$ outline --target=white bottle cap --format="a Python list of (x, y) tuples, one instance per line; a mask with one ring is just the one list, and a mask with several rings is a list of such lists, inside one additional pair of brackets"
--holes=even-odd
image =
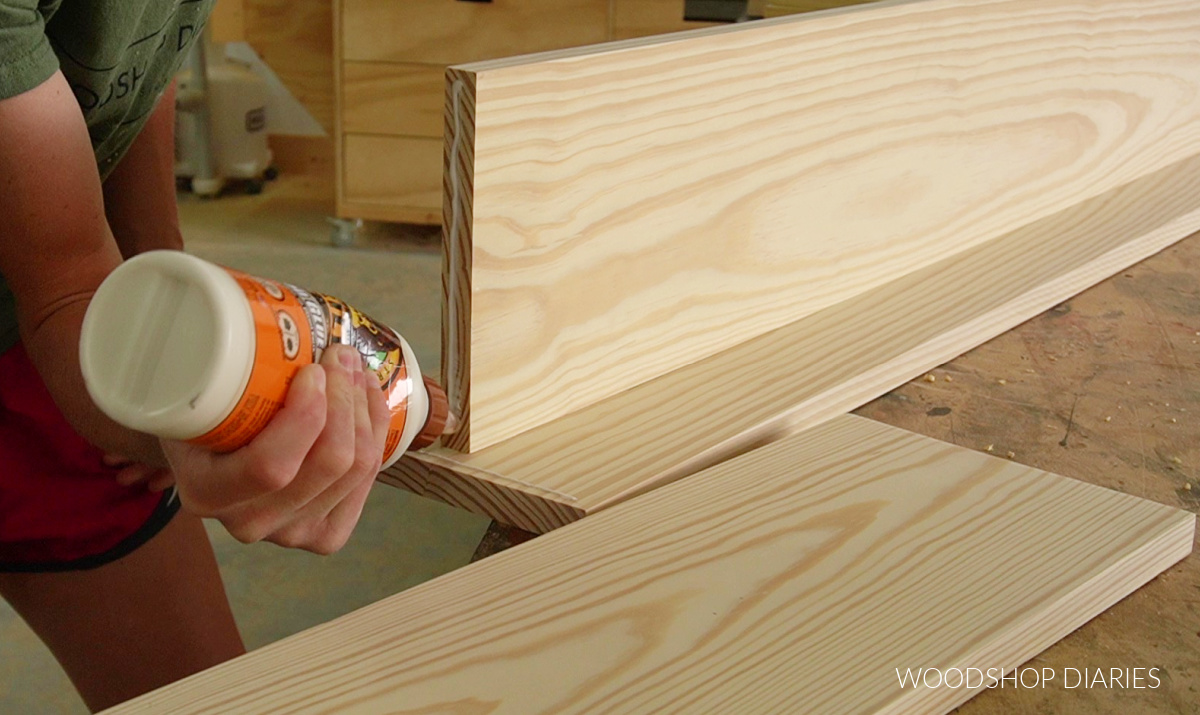
[(179, 251), (152, 251), (128, 260), (107, 277), (90, 302), (82, 327), (80, 351), (81, 368), (90, 397), (103, 412), (125, 427), (171, 439), (193, 439), (213, 430), (231, 412), (247, 385), (254, 358), (255, 344), (253, 316), (243, 290), (229, 273), (217, 266)]

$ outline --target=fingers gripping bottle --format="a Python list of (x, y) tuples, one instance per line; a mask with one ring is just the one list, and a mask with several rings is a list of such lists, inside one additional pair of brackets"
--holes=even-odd
[(118, 423), (135, 430), (205, 446), (219, 452), (230, 452), (250, 442), (282, 406), (291, 380), (303, 366), (319, 361), (327, 346), (338, 343), (355, 347), (383, 387), (392, 416), (384, 452), (383, 467), (391, 466), (405, 451), (429, 445), (443, 433), (447, 418), (447, 397), (437, 384), (422, 376), (411, 346), (394, 331), (338, 299), (281, 282), (250, 276), (178, 251), (152, 251), (128, 260), (107, 277), (91, 301), (83, 323), (80, 351), (81, 366), (89, 394), (100, 409)]

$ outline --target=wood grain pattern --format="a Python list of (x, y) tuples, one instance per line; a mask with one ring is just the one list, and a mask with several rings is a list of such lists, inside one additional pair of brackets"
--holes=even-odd
[(980, 689), (900, 689), (895, 668), (1015, 668), (1190, 553), (1196, 518), (1188, 513), (952, 446), (852, 416), (843, 416), (808, 433), (773, 445), (154, 693), (116, 709), (112, 713), (516, 713), (787, 712), (824, 713), (946, 712)]
[(1200, 152), (1200, 4), (1186, 0), (929, 0), (882, 3), (521, 59), (478, 63), (459, 68), (475, 77), (472, 206), (458, 240), (471, 275), (471, 305), (456, 307), (460, 329), (470, 334), (470, 426), (465, 448), (482, 449), (1036, 221)]
[(342, 112), (343, 130), (350, 133), (420, 136), (442, 139), (444, 135), (444, 125), (445, 67), (434, 65), (345, 62), (342, 69)]
[(436, 213), (442, 205), (442, 143), (436, 139), (409, 137), (345, 134), (343, 138), (345, 202), (387, 203), (399, 206), (425, 209)]
[(446, 74), (443, 209), (443, 274), (441, 383), (446, 389), (450, 408), (460, 419), (460, 430), (443, 438), (446, 445), (462, 451), (469, 448), (471, 409), (470, 389), (471, 337), (469, 317), (472, 295), (472, 247), (469, 220), (473, 212), (473, 179), (475, 128), (474, 104), (470, 100), (476, 93), (473, 74), (450, 67)]
[(684, 19), (685, 0), (612, 0), (612, 39), (625, 39), (642, 37), (714, 26), (720, 23), (689, 21)]
[(344, 0), (344, 58), (349, 60), (451, 64), (601, 42), (608, 38), (608, 0), (498, 0), (486, 3), (439, 0)]
[(333, 13), (330, 0), (247, 0), (244, 10), (244, 29), (246, 40), (300, 102), (328, 132), (334, 127)]
[(850, 410), (1001, 333), (1200, 228), (1200, 158), (1194, 157), (897, 280), (491, 447), (467, 455), (446, 449), (404, 458), (392, 470), (393, 481), (421, 462), (422, 480), (444, 482), (431, 492), (447, 495), (502, 489), (511, 494), (503, 503), (491, 496), (447, 501), (474, 510), (487, 501), (494, 505), (481, 513), (537, 532), (557, 528), (562, 522), (528, 523), (528, 515), (568, 507), (589, 514), (793, 431), (806, 428)]

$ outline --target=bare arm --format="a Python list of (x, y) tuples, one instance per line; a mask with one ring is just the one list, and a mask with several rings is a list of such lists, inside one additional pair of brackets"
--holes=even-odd
[(128, 151), (103, 184), (103, 200), (107, 220), (122, 255), (126, 259), (148, 250), (163, 249), (183, 250), (176, 200), (174, 166), (174, 84), (164, 94), (155, 110)]
[(26, 349), (61, 410), (76, 431), (101, 448), (153, 463), (165, 463), (157, 439), (119, 426), (98, 410), (87, 395), (79, 366), (78, 347), (80, 328), (88, 302), (101, 281), (123, 260), (105, 217), (101, 185), (84, 118), (63, 76), (59, 73), (28, 92), (0, 101), (0, 217), (4, 217), (3, 235), (0, 239), (0, 270), (16, 297), (20, 332)]
[[(0, 269), (16, 296), (20, 328), (25, 347), (63, 414), (80, 434), (100, 448), (147, 463), (166, 464), (163, 448), (167, 449), (184, 506), (196, 514), (219, 518), (236, 537), (245, 541), (266, 540), (325, 553), (337, 550), (351, 534), (379, 466), (389, 417), (379, 385), (365, 378), (358, 354), (351, 348), (327, 351), (322, 365), (306, 367), (294, 382), (283, 409), (250, 445), (226, 456), (176, 442), (166, 442), (117, 426), (93, 405), (84, 386), (78, 358), (79, 331), (89, 300), (105, 277), (127, 256), (152, 247), (180, 247), (174, 199), (169, 101), (159, 110), (104, 189), (100, 182), (84, 119), (63, 76), (57, 72), (48, 82), (0, 103), (0, 213), (5, 219), (0, 239)], [(106, 218), (105, 192), (111, 201)]]
[[(378, 381), (365, 375), (358, 351), (343, 345), (326, 351), (321, 364), (304, 367), (292, 383), (284, 407), (249, 445), (229, 454), (217, 454), (180, 442), (164, 441), (120, 427), (101, 413), (87, 395), (79, 364), (79, 335), (88, 302), (104, 278), (121, 263), (123, 255), (179, 242), (171, 172), (167, 163), (168, 114), (158, 114), (106, 187), (113, 201), (106, 218), (104, 196), (84, 120), (61, 72), (24, 94), (0, 101), (0, 217), (5, 217), (0, 240), (0, 269), (16, 297), (22, 341), (62, 412), (79, 434), (105, 450), (151, 464), (168, 464), (174, 472), (183, 506), (196, 515), (218, 518), (234, 536), (244, 541), (264, 540), (323, 553), (335, 552), (350, 536), (380, 465), (389, 415)], [(115, 239), (108, 220), (119, 233)]]

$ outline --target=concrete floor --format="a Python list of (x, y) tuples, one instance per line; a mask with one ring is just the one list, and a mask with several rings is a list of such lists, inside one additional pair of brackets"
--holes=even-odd
[[(211, 201), (181, 199), (181, 220), (189, 252), (250, 273), (281, 279), (338, 296), (400, 331), (413, 345), (423, 371), (438, 375), (440, 350), (440, 252), (437, 231), (370, 226), (353, 248), (332, 248), (324, 205), (306, 197), (303, 186), (284, 178), (258, 197), (230, 196)], [(209, 529), (236, 617), (248, 647), (257, 648), (333, 618), (467, 564), (489, 521), (381, 484), (373, 492), (354, 537), (341, 552), (329, 558), (262, 544), (245, 546), (232, 539), (215, 523)], [(0, 600), (0, 714), (78, 714), (88, 712), (51, 655), (8, 606)]]

